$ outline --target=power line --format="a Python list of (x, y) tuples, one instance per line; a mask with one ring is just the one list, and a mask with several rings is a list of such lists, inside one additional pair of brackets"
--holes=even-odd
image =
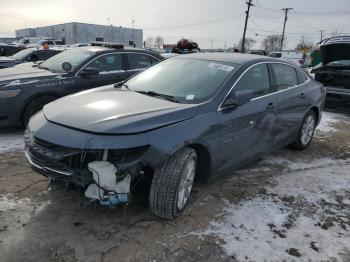
[(239, 16), (229, 17), (212, 20), (205, 21), (191, 24), (179, 25), (169, 26), (159, 27), (147, 28), (143, 28), (143, 30), (157, 30), (168, 29), (179, 28), (195, 26), (206, 24), (215, 23), (230, 20), (242, 17), (242, 15)]
[(245, 38), (247, 26), (249, 15), (250, 7), (255, 5), (252, 4), (252, 0), (247, 0), (249, 1), (245, 3), (249, 6), (248, 7), (246, 13), (245, 23), (243, 35), (241, 48), (241, 52), (245, 53)]
[(0, 16), (2, 16), (15, 19), (21, 20), (25, 22), (26, 21), (34, 22), (37, 23), (41, 23), (42, 21), (30, 19), (20, 17), (11, 15), (7, 15), (7, 14), (0, 13)]
[[(316, 15), (314, 16), (321, 15), (348, 15), (350, 14), (350, 10), (333, 10), (332, 12), (328, 11), (329, 12), (312, 12), (294, 11), (293, 13), (301, 15)], [(280, 10), (278, 9), (271, 8), (264, 6), (256, 4), (257, 7), (262, 8), (269, 11), (274, 12), (280, 12)]]

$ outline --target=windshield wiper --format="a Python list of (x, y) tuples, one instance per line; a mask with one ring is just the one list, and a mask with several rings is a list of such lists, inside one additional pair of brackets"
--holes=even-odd
[(139, 93), (155, 97), (160, 97), (172, 102), (178, 102), (178, 101), (174, 96), (163, 94), (153, 91), (134, 90), (132, 91), (134, 91), (138, 93)]
[(44, 67), (39, 65), (38, 68), (46, 70), (51, 71), (48, 67)]
[(128, 86), (128, 85), (124, 83), (126, 82), (120, 82), (113, 85), (115, 86), (113, 87), (118, 88), (125, 87), (126, 89), (131, 90)]

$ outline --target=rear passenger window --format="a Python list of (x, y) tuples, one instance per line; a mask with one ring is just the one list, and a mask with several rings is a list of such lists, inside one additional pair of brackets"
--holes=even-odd
[(298, 85), (298, 81), (296, 73), (294, 67), (288, 65), (275, 63), (276, 64), (271, 64), (272, 69), (275, 79), (275, 88), (278, 90), (282, 90)]
[(133, 55), (132, 53), (127, 55), (128, 56), (129, 64), (129, 70), (143, 69), (152, 65), (152, 61), (150, 56), (143, 54), (138, 54), (134, 53)]
[(305, 75), (307, 74), (305, 73), (300, 70), (296, 69), (298, 80), (298, 84), (302, 84), (306, 82), (308, 79), (309, 78)]
[(256, 97), (264, 95), (269, 93), (270, 89), (270, 83), (268, 70), (266, 64), (261, 64), (253, 67), (246, 72), (237, 83), (235, 86), (234, 90), (236, 91), (245, 90), (251, 90), (254, 92), (254, 96)]

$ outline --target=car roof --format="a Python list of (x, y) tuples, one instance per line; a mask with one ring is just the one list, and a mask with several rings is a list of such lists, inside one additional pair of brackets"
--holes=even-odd
[(242, 65), (248, 62), (256, 62), (271, 61), (284, 62), (290, 64), (292, 64), (287, 61), (282, 59), (280, 59), (258, 55), (251, 54), (233, 53), (219, 53), (212, 52), (210, 53), (198, 53), (188, 54), (176, 56), (170, 59), (177, 59), (186, 58), (197, 59), (215, 61), (229, 63)]
[(150, 53), (154, 54), (153, 52), (149, 52), (149, 51), (143, 49), (130, 47), (116, 48), (112, 48), (100, 46), (84, 46), (80, 47), (75, 47), (78, 48), (81, 50), (85, 50), (96, 53), (106, 52), (115, 51), (122, 52), (129, 51), (142, 52), (146, 53)]
[(341, 43), (350, 44), (350, 35), (346, 35), (344, 36), (337, 36), (324, 39), (320, 42), (318, 43), (322, 45), (334, 44)]

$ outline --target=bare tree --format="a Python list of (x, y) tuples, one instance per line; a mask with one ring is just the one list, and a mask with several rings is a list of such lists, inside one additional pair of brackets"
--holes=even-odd
[(164, 38), (163, 38), (159, 36), (158, 35), (155, 39), (155, 46), (159, 48), (161, 48), (162, 45), (163, 47), (164, 42)]
[(152, 37), (148, 37), (145, 42), (145, 48), (152, 48), (154, 45), (154, 38)]
[[(282, 36), (280, 35), (274, 34), (276, 35), (271, 35), (266, 37), (262, 42), (261, 47), (266, 50), (279, 50), (281, 46), (281, 44)], [(283, 47), (285, 47), (287, 42), (286, 39), (287, 38), (284, 38), (283, 45)]]
[[(248, 37), (246, 37), (245, 40), (244, 46), (244, 50), (248, 50), (252, 48), (256, 42), (256, 40), (252, 38)], [(241, 48), (242, 44), (243, 39), (241, 39), (238, 44), (239, 48), (240, 46)]]
[(310, 50), (312, 49), (314, 45), (313, 42), (312, 42), (303, 35), (300, 40), (296, 47), (296, 50)]

